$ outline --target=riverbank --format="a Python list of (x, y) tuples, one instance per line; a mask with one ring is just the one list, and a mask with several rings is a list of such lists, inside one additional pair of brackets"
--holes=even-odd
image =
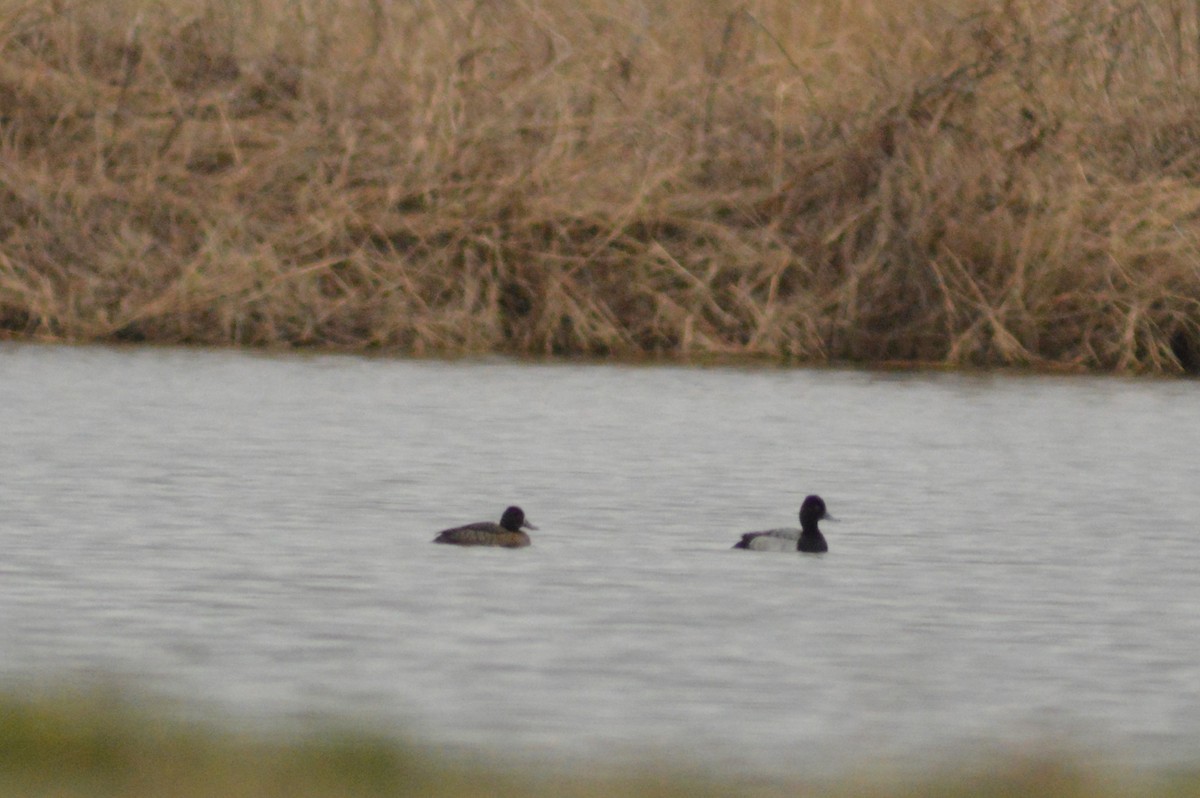
[(0, 34), (3, 166), (0, 170), (0, 336), (18, 339), (290, 347), (405, 353), (761, 358), (801, 363), (919, 363), (1168, 373), (1200, 370), (1200, 129), (1193, 116), (1200, 85), (1200, 8), (1175, 3), (923, 4), (732, 2), (655, 4), (607, 0), (499, 8), (481, 3), (405, 4), (146, 2), (6, 2)]
[(298, 734), (235, 733), (217, 725), (168, 719), (171, 713), (137, 711), (124, 699), (96, 694), (64, 694), (27, 700), (0, 697), (0, 795), (105, 798), (137, 798), (155, 796), (246, 798), (283, 795), (357, 798), (416, 795), (428, 798), (458, 798), (468, 796), (517, 796), (669, 798), (676, 796), (876, 796), (880, 798), (920, 795), (948, 798), (1010, 795), (1055, 798), (1151, 795), (1166, 797), (1200, 795), (1200, 780), (1194, 772), (1120, 777), (1080, 766), (1065, 758), (1008, 758), (922, 779), (892, 778), (866, 770), (834, 785), (738, 779), (665, 768), (591, 767), (578, 771), (536, 772), (493, 764), (497, 759), (456, 757), (385, 737), (336, 729)]

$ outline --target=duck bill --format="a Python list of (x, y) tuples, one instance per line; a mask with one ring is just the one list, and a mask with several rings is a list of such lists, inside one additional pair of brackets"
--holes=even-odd
[(539, 527), (537, 527), (527, 520), (524, 520), (521, 525), (521, 528), (537, 531)]
[(826, 521), (837, 522), (841, 520), (827, 513), (823, 516), (822, 520)]

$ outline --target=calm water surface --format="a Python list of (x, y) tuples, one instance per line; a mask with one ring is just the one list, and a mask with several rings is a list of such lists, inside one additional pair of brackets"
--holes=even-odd
[[(371, 722), (441, 746), (558, 761), (655, 756), (734, 772), (835, 773), (860, 766), (917, 765), (968, 752), (1059, 743), (1140, 765), (1200, 762), (1200, 466), (1200, 383), (1179, 381), (465, 362), (416, 362), (346, 357), (269, 357), (223, 352), (0, 346), (0, 438), (6, 455), (0, 486), (0, 689), (111, 676), (142, 689), (267, 723), (316, 714)], [(832, 552), (810, 557), (729, 550), (743, 531), (795, 524), (800, 500), (821, 493), (840, 522), (823, 526)], [(530, 549), (496, 551), (430, 545), (438, 529), (490, 519), (517, 502), (540, 528)]]

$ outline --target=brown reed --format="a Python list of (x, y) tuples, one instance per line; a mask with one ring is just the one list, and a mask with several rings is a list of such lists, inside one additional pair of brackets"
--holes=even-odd
[(0, 330), (10, 338), (314, 347), (405, 352), (764, 357), (792, 362), (908, 362), (1164, 372), (1200, 370), (1200, 4), (1069, 0), (987, 2), (723, 0), (448, 0), (444, 1), (216, 0), (0, 0)]

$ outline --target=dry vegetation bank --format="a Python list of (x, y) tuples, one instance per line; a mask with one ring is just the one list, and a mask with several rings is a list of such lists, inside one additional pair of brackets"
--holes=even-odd
[(374, 348), (417, 353), (490, 352), (763, 356), (798, 361), (904, 361), (1156, 371), (1200, 370), (1200, 2), (777, 0), (0, 0), (0, 334), (15, 338)]

